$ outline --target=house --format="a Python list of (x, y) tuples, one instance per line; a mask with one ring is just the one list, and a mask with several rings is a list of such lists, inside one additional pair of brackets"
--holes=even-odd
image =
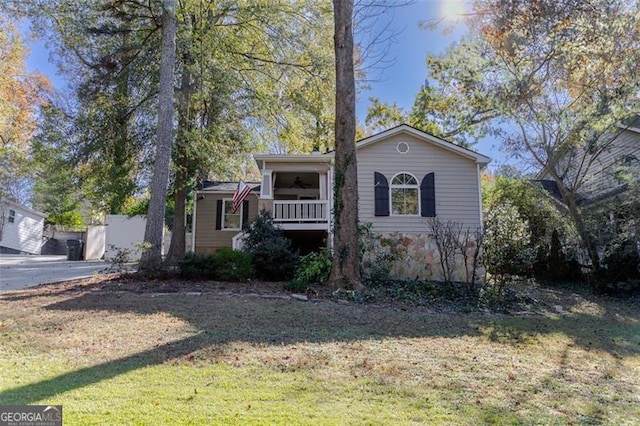
[[(563, 173), (563, 180), (569, 189), (575, 186), (574, 181), (579, 184), (576, 194), (578, 205), (582, 207), (590, 206), (624, 193), (628, 190), (630, 181), (640, 182), (640, 116), (626, 123), (618, 125), (616, 133), (604, 135), (601, 151), (576, 149), (556, 168)], [(537, 174), (535, 181), (562, 205), (564, 201), (557, 184), (546, 171), (542, 170)]]
[(43, 237), (44, 221), (47, 215), (43, 213), (39, 212), (5, 198), (0, 199), (0, 253), (9, 254), (40, 254), (41, 249), (43, 242)]
[[(480, 229), (482, 225), (482, 213), (480, 179), (481, 170), (490, 162), (489, 158), (408, 126), (400, 125), (357, 142), (359, 209), (359, 223), (370, 223), (373, 231), (382, 235), (392, 244), (402, 248), (406, 255), (398, 275), (437, 278), (437, 256), (427, 222), (436, 218), (443, 222), (455, 222), (468, 229)], [(232, 198), (238, 183), (230, 182), (205, 182), (198, 187), (195, 194), (193, 245), (195, 253), (211, 253), (223, 247), (238, 247), (242, 234), (242, 226), (253, 220), (261, 209), (270, 211), (275, 222), (303, 253), (331, 243), (333, 168), (333, 152), (324, 154), (316, 153), (301, 155), (261, 154), (253, 155), (262, 177), (237, 212), (232, 212)]]
[[(620, 245), (616, 241), (621, 235), (628, 243), (621, 246), (630, 252), (635, 252), (635, 257), (640, 256), (640, 242), (637, 229), (638, 212), (640, 208), (640, 117), (636, 116), (631, 119), (617, 125), (616, 129), (606, 133), (588, 147), (571, 150), (556, 165), (563, 183), (574, 196), (578, 208), (591, 219), (591, 234), (597, 250), (597, 255), (602, 261), (609, 249)], [(562, 210), (569, 209), (562, 194), (558, 184), (545, 169), (538, 173), (534, 182), (540, 185)], [(578, 249), (577, 254), (579, 263), (586, 265), (592, 264), (592, 260), (584, 249)]]

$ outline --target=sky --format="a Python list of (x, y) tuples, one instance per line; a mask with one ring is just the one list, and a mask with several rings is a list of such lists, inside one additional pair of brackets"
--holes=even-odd
[[(417, 94), (426, 77), (426, 54), (443, 52), (448, 45), (459, 39), (465, 30), (462, 23), (455, 24), (455, 19), (465, 12), (465, 0), (415, 0), (410, 5), (391, 8), (377, 20), (379, 28), (390, 22), (396, 34), (389, 47), (389, 52), (385, 58), (388, 63), (379, 69), (369, 70), (369, 89), (360, 91), (357, 98), (356, 113), (360, 122), (364, 122), (370, 97), (375, 97), (386, 103), (395, 103), (406, 110), (410, 110)], [(65, 81), (56, 75), (55, 68), (51, 63), (44, 41), (40, 40), (30, 46), (31, 51), (26, 63), (29, 69), (38, 71), (48, 76), (56, 88), (60, 89), (64, 87)], [(505, 161), (493, 140), (486, 139), (479, 142), (473, 149), (494, 159), (493, 166)], [(441, 20), (453, 29), (444, 33), (444, 24), (429, 30), (418, 27), (421, 21), (431, 22)]]

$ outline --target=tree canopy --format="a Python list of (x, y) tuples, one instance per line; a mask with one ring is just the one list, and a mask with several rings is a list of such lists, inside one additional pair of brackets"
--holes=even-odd
[(28, 51), (21, 33), (8, 16), (0, 12), (0, 193), (0, 197), (7, 196), (23, 203), (28, 201), (23, 186), (23, 178), (28, 175), (27, 166), (31, 139), (37, 127), (37, 114), (39, 106), (44, 104), (51, 89), (48, 79), (41, 74), (27, 71), (25, 61)]
[(524, 0), (477, 0), (468, 19), (470, 33), (444, 53), (428, 57), (429, 75), (439, 83), (435, 87), (438, 103), (445, 102), (463, 115), (453, 114), (461, 125), (478, 122), (481, 130), (498, 136), (504, 149), (542, 172), (556, 183), (594, 267), (598, 269), (599, 259), (594, 240), (584, 222), (584, 212), (578, 204), (577, 196), (587, 176), (593, 172), (597, 160), (611, 145), (620, 132), (619, 124), (640, 112), (640, 17), (637, 2), (600, 0), (585, 3), (580, 1)]

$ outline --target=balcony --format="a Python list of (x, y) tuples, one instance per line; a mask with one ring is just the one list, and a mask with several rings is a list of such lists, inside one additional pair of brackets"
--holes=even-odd
[(293, 201), (287, 200), (274, 200), (272, 213), (274, 222), (279, 225), (282, 229), (296, 229), (300, 230), (311, 229), (329, 229), (328, 200), (297, 200)]

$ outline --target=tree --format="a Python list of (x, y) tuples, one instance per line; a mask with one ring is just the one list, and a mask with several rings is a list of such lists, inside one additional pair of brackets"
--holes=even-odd
[(74, 147), (77, 142), (73, 127), (73, 123), (62, 108), (55, 104), (60, 101), (52, 99), (50, 103), (42, 109), (41, 119), (39, 128), (32, 141), (31, 155), (34, 165), (32, 178), (33, 190), (32, 202), (35, 208), (48, 214), (46, 221), (51, 224), (75, 227), (82, 225), (81, 204), (81, 195), (78, 176), (74, 171), (75, 167), (72, 160)]
[(594, 236), (585, 224), (585, 214), (578, 201), (580, 191), (587, 177), (621, 131), (618, 126), (622, 120), (639, 112), (638, 94), (640, 87), (640, 27), (636, 9), (626, 1), (597, 0), (590, 3), (523, 0), (518, 1), (480, 0), (475, 2), (474, 13), (470, 17), (471, 35), (452, 47), (445, 54), (429, 58), (430, 71), (441, 84), (440, 89), (449, 101), (468, 113), (469, 120), (480, 120), (490, 126), (503, 141), (503, 146), (519, 158), (542, 170), (558, 187), (573, 223), (595, 269), (599, 268), (600, 262)]
[(173, 138), (174, 100), (174, 77), (176, 29), (175, 0), (164, 0), (162, 22), (162, 45), (159, 81), (158, 112), (157, 117), (157, 141), (154, 168), (151, 184), (151, 196), (147, 216), (144, 241), (146, 247), (142, 254), (139, 267), (139, 271), (146, 272), (158, 270), (162, 267), (162, 240), (164, 225), (164, 218)]
[(156, 93), (158, 41), (157, 2), (144, 3), (136, 0), (84, 2), (69, 0), (31, 0), (26, 2), (8, 2), (3, 5), (15, 16), (26, 16), (37, 34), (47, 39), (60, 74), (64, 75), (69, 87), (64, 96), (75, 104), (72, 108), (65, 108), (67, 120), (73, 124), (74, 145), (73, 156), (65, 160), (73, 164), (82, 195), (93, 210), (99, 213), (121, 213), (125, 202), (137, 193), (148, 178), (148, 155), (153, 138), (151, 130), (155, 124), (152, 109)]
[(31, 138), (36, 128), (36, 115), (40, 106), (46, 103), (46, 96), (51, 90), (49, 81), (42, 74), (27, 72), (25, 60), (28, 53), (21, 35), (13, 23), (7, 16), (0, 12), (0, 197), (9, 197), (21, 203), (27, 203), (29, 198), (24, 181), (30, 170), (30, 163), (28, 159)]
[(358, 233), (358, 202), (357, 169), (355, 142), (356, 121), (355, 114), (355, 84), (353, 54), (354, 49), (353, 36), (353, 0), (334, 0), (334, 41), (336, 80), (335, 147), (334, 218), (333, 264), (329, 280), (335, 286), (342, 286), (359, 290), (363, 287), (360, 275), (360, 263)]

